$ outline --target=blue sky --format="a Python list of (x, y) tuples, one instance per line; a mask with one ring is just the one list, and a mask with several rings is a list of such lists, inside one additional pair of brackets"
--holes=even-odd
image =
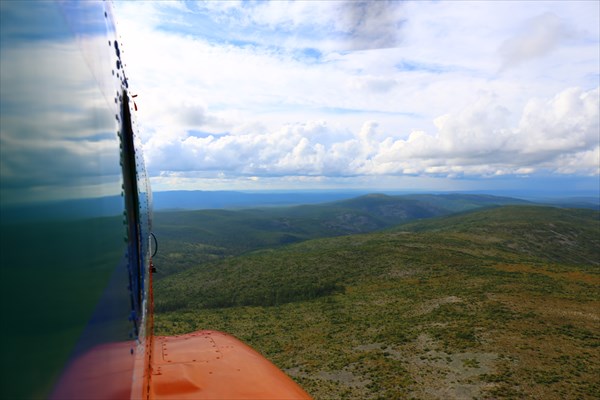
[(455, 2), (365, 2), (351, 1), (269, 2), (231, 1), (201, 3), (199, 2), (117, 2), (114, 7), (132, 91), (137, 94), (138, 121), (153, 190), (196, 189), (300, 189), (351, 188), (401, 190), (456, 190), (541, 188), (556, 186), (565, 191), (598, 190), (600, 163), (600, 62), (599, 3), (594, 1)]

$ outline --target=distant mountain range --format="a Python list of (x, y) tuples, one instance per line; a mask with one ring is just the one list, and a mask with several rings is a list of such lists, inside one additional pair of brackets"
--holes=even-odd
[(244, 253), (255, 249), (281, 246), (310, 239), (371, 232), (391, 227), (401, 223), (447, 215), (488, 207), (532, 204), (524, 200), (485, 195), (456, 194), (391, 196), (382, 194), (370, 194), (348, 199), (325, 203), (283, 207), (263, 207), (235, 210), (188, 210), (155, 213), (154, 219), (155, 233), (166, 248), (178, 249), (175, 253), (186, 255), (174, 257), (171, 253), (169, 260), (160, 258), (165, 255), (160, 253), (156, 262), (164, 266), (162, 276), (189, 267), (189, 258), (201, 262)]
[(153, 201), (154, 209), (158, 211), (182, 209), (221, 209), (244, 208), (264, 206), (275, 206), (309, 204), (313, 204), (346, 199), (365, 194), (365, 192), (355, 191), (324, 191), (306, 192), (302, 191), (278, 192), (252, 192), (230, 191), (164, 191), (153, 193)]
[[(176, 210), (221, 209), (233, 209), (257, 207), (316, 204), (341, 200), (347, 200), (369, 194), (369, 192), (357, 190), (337, 191), (322, 190), (324, 191), (255, 192), (227, 191), (166, 191), (153, 193), (153, 206), (156, 211)], [(568, 207), (587, 208), (600, 209), (600, 196), (558, 197), (523, 197), (510, 195), (512, 199), (525, 199), (532, 202)], [(488, 193), (438, 193), (429, 195), (389, 192), (392, 197), (401, 195), (407, 199), (413, 197), (420, 199), (427, 195), (433, 201), (437, 195), (452, 196), (462, 196), (466, 199), (471, 196), (480, 200), (486, 197), (491, 199), (499, 197), (509, 198), (505, 196), (498, 196)]]
[[(586, 208), (600, 210), (600, 197), (589, 196), (569, 197), (545, 197), (529, 198), (505, 197), (486, 194), (447, 193), (427, 194), (373, 194), (358, 190), (338, 191), (317, 191), (259, 192), (224, 191), (166, 191), (153, 193), (153, 211), (203, 210), (212, 209), (244, 209), (262, 207), (278, 207), (298, 205), (312, 205), (348, 201), (336, 205), (372, 212), (377, 216), (396, 221), (403, 220), (402, 215), (422, 215), (426, 217), (434, 215), (442, 215), (448, 211), (468, 210), (474, 206), (484, 205), (486, 201), (490, 204), (523, 204), (527, 202), (570, 208)], [(8, 205), (3, 205), (1, 209), (3, 222), (75, 219), (120, 215), (123, 209), (123, 198), (119, 196), (106, 196), (95, 198), (77, 199)], [(391, 204), (402, 197), (402, 206)], [(298, 213), (304, 212), (299, 208)]]

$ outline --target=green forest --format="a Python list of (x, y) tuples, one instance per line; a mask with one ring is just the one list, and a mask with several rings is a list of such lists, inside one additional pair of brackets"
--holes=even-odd
[(156, 213), (154, 230), (160, 241), (159, 255), (155, 258), (155, 334), (164, 335), (180, 334), (202, 329), (217, 329), (235, 335), (274, 362), (317, 399), (469, 398), (595, 398), (600, 391), (600, 213), (593, 210), (544, 207), (513, 199), (463, 195), (397, 196), (373, 195), (322, 205), (241, 210), (211, 210)]

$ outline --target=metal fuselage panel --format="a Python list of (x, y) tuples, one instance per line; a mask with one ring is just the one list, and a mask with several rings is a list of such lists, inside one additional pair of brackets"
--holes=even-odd
[[(0, 334), (4, 345), (0, 377), (0, 398), (101, 398), (99, 388), (118, 388), (118, 398), (130, 397), (133, 388), (143, 388), (142, 384), (133, 384), (136, 369), (148, 370), (136, 360), (146, 358), (146, 336), (152, 329), (146, 325), (149, 251), (148, 244), (151, 205), (143, 159), (135, 147), (137, 139), (132, 125), (127, 95), (128, 82), (122, 67), (121, 53), (110, 8), (101, 2), (37, 2), (1, 1), (0, 7), (0, 311), (3, 318)], [(124, 156), (123, 139), (127, 134), (132, 144)]]
[(309, 398), (298, 385), (262, 356), (230, 335), (206, 330), (183, 336), (153, 338), (152, 279), (150, 270), (151, 194), (134, 118), (127, 77), (123, 68), (122, 44), (118, 41), (110, 8), (102, 2), (38, 2), (0, 1), (0, 303), (2, 352), (0, 366), (0, 398), (112, 399)]

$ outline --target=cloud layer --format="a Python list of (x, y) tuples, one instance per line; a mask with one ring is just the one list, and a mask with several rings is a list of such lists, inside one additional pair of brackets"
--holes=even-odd
[(253, 176), (257, 175), (270, 176), (302, 175), (315, 176), (345, 176), (391, 174), (427, 174), (451, 176), (478, 175), (530, 174), (539, 171), (565, 173), (598, 174), (599, 149), (598, 145), (599, 119), (599, 90), (584, 91), (578, 88), (570, 88), (549, 99), (536, 99), (529, 101), (519, 113), (517, 125), (511, 125), (512, 113), (489, 98), (484, 98), (455, 114), (446, 114), (435, 119), (436, 128), (434, 132), (412, 131), (406, 139), (396, 139), (381, 133), (376, 122), (366, 122), (359, 131), (353, 133), (338, 131), (324, 121), (290, 124), (277, 130), (260, 133), (193, 136), (188, 134), (176, 135), (154, 135), (145, 144), (150, 172), (171, 171), (206, 171), (208, 176), (215, 171), (229, 175)]
[(516, 4), (503, 2), (238, 2), (117, 4), (118, 28), (126, 45), (125, 59), (134, 90), (139, 91), (139, 119), (150, 172), (157, 180), (169, 177), (189, 177), (245, 179), (303, 178), (379, 179), (384, 176), (454, 177), (528, 176), (538, 174), (598, 175), (599, 171), (599, 44), (598, 3), (585, 2), (529, 2)]

